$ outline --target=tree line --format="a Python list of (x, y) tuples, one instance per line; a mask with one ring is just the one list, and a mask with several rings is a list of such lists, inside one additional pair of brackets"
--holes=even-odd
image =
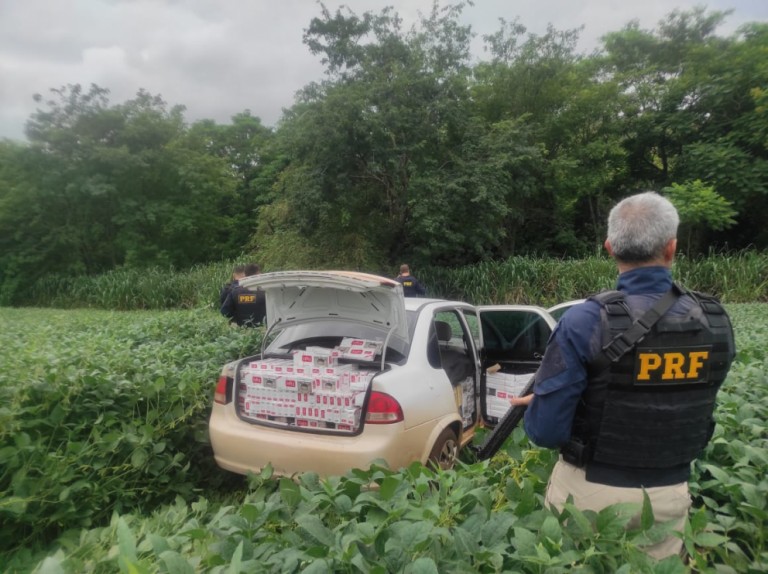
[(576, 52), (579, 30), (548, 29), (543, 35), (529, 33), (521, 22), (500, 20), (498, 31), (483, 37), (487, 57), (477, 62), (471, 55), (472, 29), (460, 21), (465, 4), (435, 5), (407, 29), (394, 9), (357, 14), (345, 7), (331, 13), (323, 4), (304, 32), (304, 45), (325, 64), (325, 79), (305, 85), (274, 129), (246, 110), (223, 125), (210, 120), (187, 123), (184, 109), (142, 89), (129, 101), (113, 104), (105, 87), (68, 85), (34, 97), (39, 105), (26, 124), (27, 142), (0, 141), (0, 303), (11, 304), (39, 275), (93, 275), (114, 269), (158, 266), (178, 269), (249, 255), (269, 270), (289, 267), (391, 269), (396, 262), (453, 267), (523, 255), (577, 257), (594, 254), (602, 243), (607, 210), (623, 195), (650, 188), (670, 196), (681, 212), (680, 248), (691, 256), (713, 250), (766, 249), (768, 231), (762, 220), (768, 209), (768, 23), (749, 23), (728, 37), (716, 33), (729, 13), (705, 10), (673, 11), (651, 31), (632, 22), (602, 38), (600, 49), (588, 55)]

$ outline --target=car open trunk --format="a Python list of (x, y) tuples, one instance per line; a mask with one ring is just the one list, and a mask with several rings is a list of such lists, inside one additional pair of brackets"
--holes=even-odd
[(271, 341), (262, 355), (240, 360), (235, 371), (235, 396), (238, 417), (251, 423), (300, 431), (353, 434), (359, 432), (364, 421), (372, 380), (377, 373), (387, 368), (387, 360), (406, 352), (409, 340), (401, 285), (388, 279), (361, 273), (330, 271), (277, 272), (249, 277), (240, 283), (247, 288), (263, 290), (266, 300), (268, 329), (264, 339)]

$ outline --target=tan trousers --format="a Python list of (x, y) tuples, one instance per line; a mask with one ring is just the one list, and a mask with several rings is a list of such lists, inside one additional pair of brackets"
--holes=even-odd
[[(561, 458), (555, 465), (547, 487), (545, 502), (548, 507), (553, 506), (561, 512), (569, 495), (573, 495), (573, 503), (578, 509), (598, 511), (613, 504), (623, 502), (636, 502), (642, 505), (643, 499), (643, 489), (608, 486), (586, 481), (585, 470), (566, 463)], [(651, 502), (656, 523), (678, 519), (673, 528), (677, 531), (682, 531), (691, 503), (687, 481), (679, 484), (645, 489)], [(679, 537), (671, 536), (658, 543), (642, 549), (653, 558), (659, 559), (682, 553), (683, 542)], [(637, 516), (632, 518), (628, 526), (637, 527), (640, 523), (640, 511)]]

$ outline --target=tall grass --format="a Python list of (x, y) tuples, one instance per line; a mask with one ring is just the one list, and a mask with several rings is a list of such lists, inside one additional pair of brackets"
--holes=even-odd
[[(458, 268), (427, 268), (420, 271), (419, 278), (427, 284), (432, 295), (462, 299), (478, 304), (505, 304), (510, 303), (550, 305), (567, 300), (582, 298), (606, 288), (614, 288), (618, 272), (615, 263), (608, 257), (594, 256), (582, 259), (566, 259), (515, 257), (499, 262), (485, 262)], [(738, 303), (768, 301), (768, 254), (763, 252), (745, 251), (731, 254), (712, 254), (705, 258), (688, 258), (682, 255), (676, 259), (672, 269), (674, 279), (689, 289), (716, 295), (725, 303)]]
[[(416, 274), (427, 286), (431, 296), (464, 300), (477, 304), (502, 304), (513, 303), (549, 305), (572, 299), (576, 299), (615, 285), (617, 272), (614, 262), (606, 256), (594, 256), (582, 259), (569, 259), (514, 257), (501, 261), (489, 261), (455, 268), (435, 267), (421, 267)], [(45, 306), (66, 308), (85, 307), (121, 310), (210, 308), (217, 306), (219, 289), (229, 278), (233, 267), (239, 261), (225, 261), (211, 264), (196, 266), (188, 270), (144, 269), (119, 269), (94, 277), (73, 277), (45, 276), (38, 279), (24, 294), (24, 299), (12, 302), (18, 306)], [(679, 257), (672, 268), (675, 279), (690, 289), (713, 294), (728, 303), (768, 301), (768, 253), (744, 251), (730, 254), (713, 254), (704, 258)]]

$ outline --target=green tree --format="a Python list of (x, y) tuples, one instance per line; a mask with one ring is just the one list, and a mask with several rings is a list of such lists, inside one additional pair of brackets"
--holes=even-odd
[(479, 111), (493, 129), (495, 123), (506, 118), (526, 122), (532, 139), (541, 150), (543, 164), (537, 183), (528, 189), (523, 187), (514, 192), (518, 217), (512, 224), (519, 229), (517, 247), (526, 251), (576, 254), (591, 251), (591, 247), (601, 241), (605, 207), (626, 179), (626, 153), (623, 148), (617, 100), (619, 89), (616, 83), (603, 78), (596, 59), (583, 57), (575, 52), (580, 30), (559, 31), (550, 26), (544, 35), (529, 34), (521, 23), (502, 21), (498, 32), (485, 37), (492, 59), (475, 67), (473, 93)]
[(210, 120), (199, 121), (192, 125), (184, 138), (187, 147), (221, 159), (227, 164), (234, 186), (232, 196), (223, 196), (219, 211), (223, 217), (219, 244), (224, 251), (235, 256), (249, 250), (251, 239), (256, 230), (260, 209), (274, 200), (272, 189), (280, 169), (284, 163), (274, 152), (274, 131), (262, 125), (261, 120), (247, 110), (232, 117), (231, 124), (218, 124)]
[[(278, 139), (292, 165), (279, 183), (297, 232), (313, 247), (322, 246), (328, 258), (347, 249), (353, 262), (363, 248), (381, 261), (410, 258), (453, 264), (466, 254), (458, 255), (445, 245), (445, 227), (434, 225), (432, 205), (447, 212), (462, 213), (471, 205), (466, 193), (458, 192), (454, 186), (457, 168), (471, 116), (471, 104), (468, 91), (470, 29), (457, 23), (463, 4), (441, 8), (436, 4), (417, 26), (403, 32), (400, 18), (390, 9), (358, 16), (345, 9), (332, 14), (323, 6), (321, 17), (313, 19), (305, 34), (305, 42), (313, 53), (321, 55), (327, 67), (328, 80), (307, 86), (282, 122)], [(482, 255), (473, 247), (471, 257)], [(263, 226), (274, 228), (274, 219)]]
[(768, 84), (768, 27), (763, 24), (750, 24), (730, 38), (719, 37), (714, 33), (728, 14), (697, 8), (688, 12), (674, 11), (652, 31), (642, 31), (635, 23), (605, 37), (605, 75), (621, 85), (621, 106), (630, 174), (636, 185), (658, 189), (676, 183), (700, 179), (735, 207), (739, 224), (727, 236), (710, 232), (707, 237), (729, 243), (732, 247), (744, 247), (750, 244), (766, 245), (768, 235), (759, 215), (768, 208), (768, 168), (765, 143), (768, 130), (768, 117), (760, 104), (763, 91)]
[[(2, 261), (4, 277), (31, 277), (48, 273), (76, 274), (101, 272), (122, 265), (171, 265), (183, 267), (229, 255), (221, 246), (227, 222), (219, 207), (232, 192), (235, 184), (225, 159), (187, 146), (181, 137), (186, 130), (180, 105), (169, 109), (163, 100), (140, 89), (135, 99), (110, 107), (107, 90), (94, 85), (87, 91), (76, 85), (52, 90), (52, 99), (35, 98), (42, 106), (26, 124), (30, 145), (12, 153), (16, 156), (11, 185), (4, 190), (0, 218), (4, 229), (2, 241), (8, 250)], [(15, 227), (25, 229), (23, 234), (7, 232)]]
[(662, 189), (662, 193), (675, 205), (680, 216), (681, 234), (686, 236), (686, 251), (691, 254), (694, 237), (700, 237), (704, 229), (721, 230), (733, 226), (737, 221), (733, 218), (737, 213), (732, 207), (731, 203), (715, 192), (713, 187), (703, 184), (700, 179), (682, 184), (676, 184)]

